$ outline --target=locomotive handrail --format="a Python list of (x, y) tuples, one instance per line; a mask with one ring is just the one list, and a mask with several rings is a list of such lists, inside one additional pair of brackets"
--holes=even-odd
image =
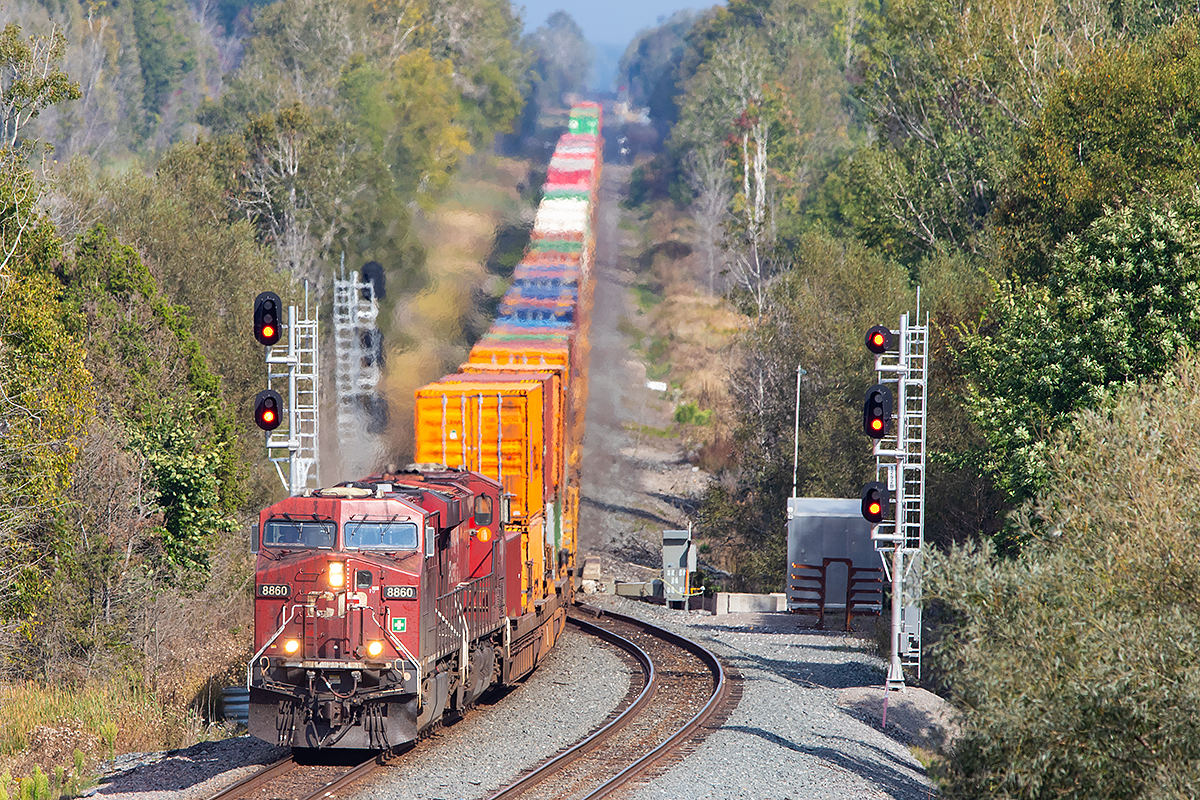
[(281, 635), (283, 631), (295, 615), (296, 610), (300, 605), (292, 605), (291, 612), (283, 621), (280, 627), (252, 657), (247, 667), (247, 689), (251, 688), (252, 672), (253, 666), (269, 646)]

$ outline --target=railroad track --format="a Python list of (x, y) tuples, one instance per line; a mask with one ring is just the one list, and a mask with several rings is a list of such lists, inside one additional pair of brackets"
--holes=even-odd
[[(487, 800), (543, 800), (548, 799), (597, 800), (634, 781), (650, 779), (679, 758), (727, 717), (740, 695), (740, 678), (728, 674), (716, 656), (701, 646), (678, 635), (638, 619), (578, 604), (568, 620), (581, 630), (623, 649), (635, 674), (641, 672), (641, 687), (633, 686), (623, 708), (616, 711), (610, 721), (579, 742), (492, 795)], [(314, 800), (332, 797), (352, 797), (347, 788), (385, 766), (396, 754), (386, 754), (350, 767), (303, 765), (289, 757), (266, 767), (214, 796), (209, 800)]]
[(348, 766), (302, 765), (290, 756), (264, 768), (213, 796), (210, 800), (314, 800), (341, 795), (348, 796), (343, 790), (371, 774), (386, 764), (386, 756), (376, 756), (367, 761)]
[[(728, 676), (719, 659), (707, 649), (676, 634), (640, 620), (578, 604), (569, 622), (626, 650), (642, 665), (643, 690), (618, 716), (586, 738), (491, 796), (487, 800), (544, 799), (597, 800), (636, 780), (647, 780), (678, 758), (726, 718), (740, 695), (740, 679)], [(593, 621), (580, 618), (587, 613)]]

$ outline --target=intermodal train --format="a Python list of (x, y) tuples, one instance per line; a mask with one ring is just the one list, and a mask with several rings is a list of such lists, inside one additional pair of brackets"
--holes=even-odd
[(404, 470), (383, 473), (290, 497), (262, 510), (254, 535), (256, 557), (254, 654), (248, 666), (251, 735), (294, 748), (386, 749), (414, 740), (446, 716), (460, 714), (489, 687), (515, 683), (531, 672), (562, 633), (574, 586), (597, 194), (602, 169), (601, 108), (584, 102), (570, 109), (567, 132), (557, 141), (527, 249), (492, 325), (457, 372), (416, 390), (414, 463)]

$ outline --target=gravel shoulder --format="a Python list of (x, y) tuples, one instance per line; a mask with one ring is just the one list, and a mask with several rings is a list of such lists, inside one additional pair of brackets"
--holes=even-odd
[(926, 745), (940, 740), (949, 726), (947, 705), (938, 697), (915, 687), (890, 694), (888, 730), (880, 730), (885, 662), (871, 653), (872, 644), (852, 634), (802, 629), (800, 618), (784, 614), (732, 614), (715, 617), (706, 612), (683, 612), (617, 597), (595, 595), (585, 598), (587, 603), (652, 621), (705, 645), (743, 675), (743, 698), (728, 720), (708, 737), (688, 758), (629, 796), (638, 800), (665, 798), (793, 798), (841, 800), (845, 798), (928, 798), (934, 789), (909, 744)]

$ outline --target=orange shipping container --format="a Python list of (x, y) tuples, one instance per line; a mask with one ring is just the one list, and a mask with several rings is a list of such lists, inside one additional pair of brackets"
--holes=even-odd
[(544, 452), (548, 419), (544, 395), (544, 381), (536, 379), (492, 380), (480, 375), (454, 375), (422, 387), (416, 391), (414, 459), (418, 462), (440, 463), (479, 472), (499, 481), (512, 498), (512, 515), (517, 519), (530, 517), (542, 511), (545, 498)]

